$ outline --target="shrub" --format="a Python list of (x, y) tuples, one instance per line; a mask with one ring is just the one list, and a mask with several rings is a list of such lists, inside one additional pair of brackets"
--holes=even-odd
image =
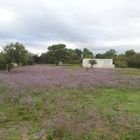
[(97, 64), (96, 60), (89, 60), (89, 62), (91, 65), (92, 68), (95, 64)]
[(53, 135), (51, 134), (47, 134), (49, 135), (45, 138), (48, 140), (53, 140)]
[(5, 58), (3, 54), (1, 52), (0, 57), (0, 70), (6, 70), (7, 67)]
[(138, 54), (137, 54), (133, 56), (128, 58), (127, 61), (129, 67), (131, 67), (140, 68), (140, 53)]
[(34, 63), (33, 54), (30, 54), (30, 52), (27, 56), (27, 63), (26, 61), (27, 65), (33, 65)]
[(7, 67), (5, 63), (2, 64), (0, 61), (1, 65), (0, 63), (0, 70), (6, 70)]
[(116, 67), (122, 68), (126, 68), (127, 67), (127, 63), (124, 59), (123, 61), (119, 60), (117, 61), (114, 62), (114, 63)]

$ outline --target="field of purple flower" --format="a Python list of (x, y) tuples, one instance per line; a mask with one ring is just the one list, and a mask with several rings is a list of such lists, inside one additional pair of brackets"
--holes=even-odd
[(139, 140), (140, 136), (140, 79), (139, 75), (140, 71), (139, 69), (91, 69), (77, 68), (57, 66), (34, 65), (36, 66), (27, 66), (15, 68), (9, 73), (5, 71), (0, 71), (0, 140)]
[(139, 80), (137, 77), (129, 76), (124, 76), (122, 75), (118, 72), (111, 69), (91, 69), (87, 70), (83, 68), (79, 68), (75, 69), (62, 67), (54, 66), (50, 66), (38, 65), (36, 66), (30, 66), (20, 67), (12, 70), (11, 73), (5, 72), (7, 71), (0, 72), (0, 83), (5, 83), (8, 85), (19, 88), (32, 87), (36, 86), (41, 87), (71, 87), (78, 88), (82, 87), (86, 88), (98, 86), (108, 86), (115, 87), (127, 85), (128, 86), (136, 86), (139, 84)]

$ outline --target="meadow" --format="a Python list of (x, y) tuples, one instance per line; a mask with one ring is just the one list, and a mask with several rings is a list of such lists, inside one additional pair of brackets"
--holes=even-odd
[(5, 71), (0, 71), (0, 139), (3, 140), (139, 140), (140, 138), (140, 69), (132, 69), (128, 68), (120, 69), (85, 69), (78, 66), (62, 66), (40, 65), (33, 66), (27, 66), (15, 68), (9, 73)]

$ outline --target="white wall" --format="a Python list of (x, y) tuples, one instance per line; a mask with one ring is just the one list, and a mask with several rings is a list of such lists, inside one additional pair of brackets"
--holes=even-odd
[(114, 68), (115, 67), (113, 63), (113, 59), (94, 59), (84, 58), (83, 61), (83, 67), (88, 68), (90, 68), (91, 67), (91, 63), (90, 65), (89, 60), (96, 60), (97, 64), (96, 64), (92, 67), (96, 68)]

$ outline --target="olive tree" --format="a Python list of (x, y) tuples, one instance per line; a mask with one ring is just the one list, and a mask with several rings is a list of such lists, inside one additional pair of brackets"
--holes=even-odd
[(5, 58), (8, 70), (10, 72), (12, 68), (12, 64), (15, 63), (17, 63), (17, 65), (24, 64), (28, 61), (28, 57), (26, 56), (28, 56), (28, 52), (25, 48), (24, 45), (23, 45), (19, 43), (14, 43), (16, 44), (10, 43), (12, 44), (9, 44), (3, 47), (3, 51)]
[(90, 65), (91, 63), (91, 67), (92, 69), (94, 65), (97, 64), (96, 60), (92, 60), (94, 59), (90, 60), (89, 61)]

